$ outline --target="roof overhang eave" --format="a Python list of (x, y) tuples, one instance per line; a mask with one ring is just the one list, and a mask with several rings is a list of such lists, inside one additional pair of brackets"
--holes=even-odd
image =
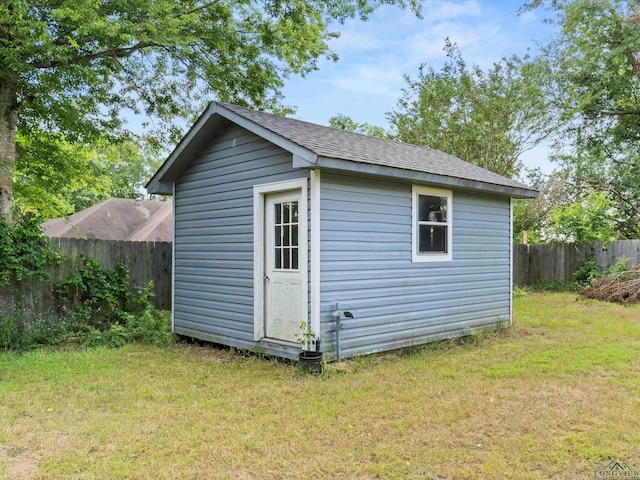
[(401, 179), (417, 183), (429, 184), (502, 195), (514, 198), (537, 198), (539, 191), (523, 187), (516, 187), (442, 175), (375, 164), (325, 157), (319, 157), (313, 166), (317, 168), (338, 171), (346, 171), (359, 174)]

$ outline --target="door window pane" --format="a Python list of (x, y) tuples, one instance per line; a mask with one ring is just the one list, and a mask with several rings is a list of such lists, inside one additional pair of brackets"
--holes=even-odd
[(291, 203), (284, 203), (283, 206), (283, 224), (288, 224), (290, 220), (290, 213)]
[(282, 224), (282, 204), (275, 204), (275, 224), (278, 225)]
[(282, 227), (277, 225), (275, 227), (275, 242), (274, 242), (276, 246), (281, 246), (282, 244)]
[(279, 248), (275, 248), (275, 268), (278, 269), (282, 268), (282, 250)]
[(290, 259), (291, 249), (289, 248), (283, 248), (282, 253), (283, 263), (282, 268), (285, 269), (289, 269), (291, 268), (291, 264)]
[(299, 247), (299, 240), (298, 236), (299, 232), (298, 215), (298, 202), (285, 202), (276, 204), (274, 212), (274, 265), (276, 269), (299, 269), (298, 253), (298, 248), (288, 248), (290, 247)]

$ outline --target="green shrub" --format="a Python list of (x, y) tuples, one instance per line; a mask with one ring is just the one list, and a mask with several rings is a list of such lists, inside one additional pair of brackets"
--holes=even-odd
[(59, 255), (48, 248), (47, 241), (42, 229), (37, 220), (33, 219), (17, 223), (13, 226), (9, 226), (4, 219), (0, 219), (0, 286), (4, 286), (21, 281), (25, 278), (33, 276), (41, 280), (45, 280), (47, 276), (44, 266), (48, 263), (53, 263), (59, 261)]
[(584, 288), (590, 285), (598, 278), (599, 274), (598, 269), (598, 265), (593, 257), (584, 260), (580, 263), (577, 270), (573, 275), (573, 280), (579, 287)]
[[(100, 263), (80, 255), (79, 264), (71, 275), (54, 286), (60, 311), (46, 315), (35, 315), (30, 311), (17, 311), (0, 318), (0, 349), (25, 350), (47, 345), (57, 345), (72, 338), (85, 346), (97, 346), (120, 347), (130, 342), (158, 345), (165, 345), (174, 341), (171, 331), (171, 317), (169, 312), (156, 310), (151, 302), (153, 286), (152, 282), (129, 291), (129, 271), (122, 262), (112, 269), (107, 269)], [(0, 258), (6, 261), (0, 267), (0, 286), (22, 280), (25, 276), (34, 275), (44, 279), (43, 267), (48, 258), (56, 258), (46, 247), (46, 240), (38, 226), (27, 223), (15, 228), (10, 228), (0, 221)]]
[(553, 281), (545, 280), (541, 280), (534, 285), (530, 286), (532, 290), (543, 291), (563, 291), (567, 288), (563, 286), (559, 280), (551, 280)]
[(16, 320), (13, 316), (6, 316), (0, 320), (0, 347), (6, 349), (11, 348), (15, 348), (21, 342), (21, 337), (19, 329)]
[(140, 343), (154, 345), (165, 345), (174, 342), (171, 326), (171, 313), (168, 311), (163, 311), (152, 308), (146, 308), (141, 314), (132, 316), (128, 324), (128, 329), (131, 340)]
[(46, 315), (34, 315), (30, 312), (18, 311), (0, 318), (0, 349), (26, 350), (48, 345), (57, 345), (77, 335), (77, 326), (71, 318), (61, 318), (52, 314)]
[(139, 311), (149, 305), (149, 297), (150, 287), (134, 293), (129, 291), (129, 275), (128, 268), (122, 263), (111, 269), (107, 269), (100, 263), (81, 254), (80, 259), (81, 265), (69, 277), (59, 282), (56, 286), (55, 291), (61, 307), (63, 311), (69, 312), (83, 324), (94, 327), (102, 331), (106, 330), (114, 323), (125, 324), (127, 319), (126, 314)]
[(605, 273), (607, 275), (614, 275), (622, 273), (628, 270), (628, 266), (630, 259), (626, 257), (622, 257), (617, 260), (615, 264), (610, 267)]
[(79, 268), (66, 279), (57, 284), (56, 293), (62, 310), (72, 317), (78, 327), (78, 335), (82, 344), (89, 347), (97, 346), (120, 347), (130, 342), (159, 345), (171, 343), (174, 339), (171, 330), (170, 312), (158, 311), (151, 303), (153, 282), (129, 291), (129, 269), (122, 263), (111, 269), (107, 269), (98, 262), (81, 255)]
[(526, 287), (514, 287), (512, 292), (513, 298), (519, 298), (527, 295), (528, 291)]

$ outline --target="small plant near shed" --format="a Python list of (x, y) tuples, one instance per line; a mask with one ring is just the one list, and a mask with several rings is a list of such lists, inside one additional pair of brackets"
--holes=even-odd
[(304, 371), (316, 375), (321, 374), (323, 369), (323, 356), (320, 350), (321, 342), (320, 337), (317, 337), (309, 322), (303, 321), (299, 326), (300, 332), (295, 335), (297, 342), (301, 344), (302, 350), (299, 354), (299, 361)]
[(296, 341), (301, 345), (303, 350), (307, 350), (309, 351), (315, 348), (316, 335), (311, 326), (309, 322), (304, 321), (299, 324), (299, 333), (295, 334)]

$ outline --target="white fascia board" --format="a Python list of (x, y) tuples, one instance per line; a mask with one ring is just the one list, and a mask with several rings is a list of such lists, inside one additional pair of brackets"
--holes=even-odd
[(315, 164), (317, 157), (315, 153), (275, 133), (268, 129), (249, 120), (242, 116), (237, 114), (221, 105), (215, 104), (216, 109), (215, 112), (236, 124), (274, 144), (292, 153), (296, 157), (305, 161), (309, 164)]
[(176, 180), (182, 170), (186, 168), (208, 143), (226, 119), (278, 146), (292, 153), (297, 162), (303, 164), (294, 166), (294, 168), (307, 167), (314, 165), (318, 156), (313, 152), (257, 124), (212, 101), (191, 128), (147, 184), (146, 188), (151, 193), (170, 194), (166, 187)]
[(168, 174), (174, 165), (185, 153), (204, 128), (208, 120), (215, 111), (215, 104), (211, 102), (202, 114), (198, 118), (194, 124), (189, 130), (163, 163), (158, 170), (145, 186), (149, 193), (157, 193), (166, 194), (166, 185), (172, 183), (167, 181), (164, 177)]

